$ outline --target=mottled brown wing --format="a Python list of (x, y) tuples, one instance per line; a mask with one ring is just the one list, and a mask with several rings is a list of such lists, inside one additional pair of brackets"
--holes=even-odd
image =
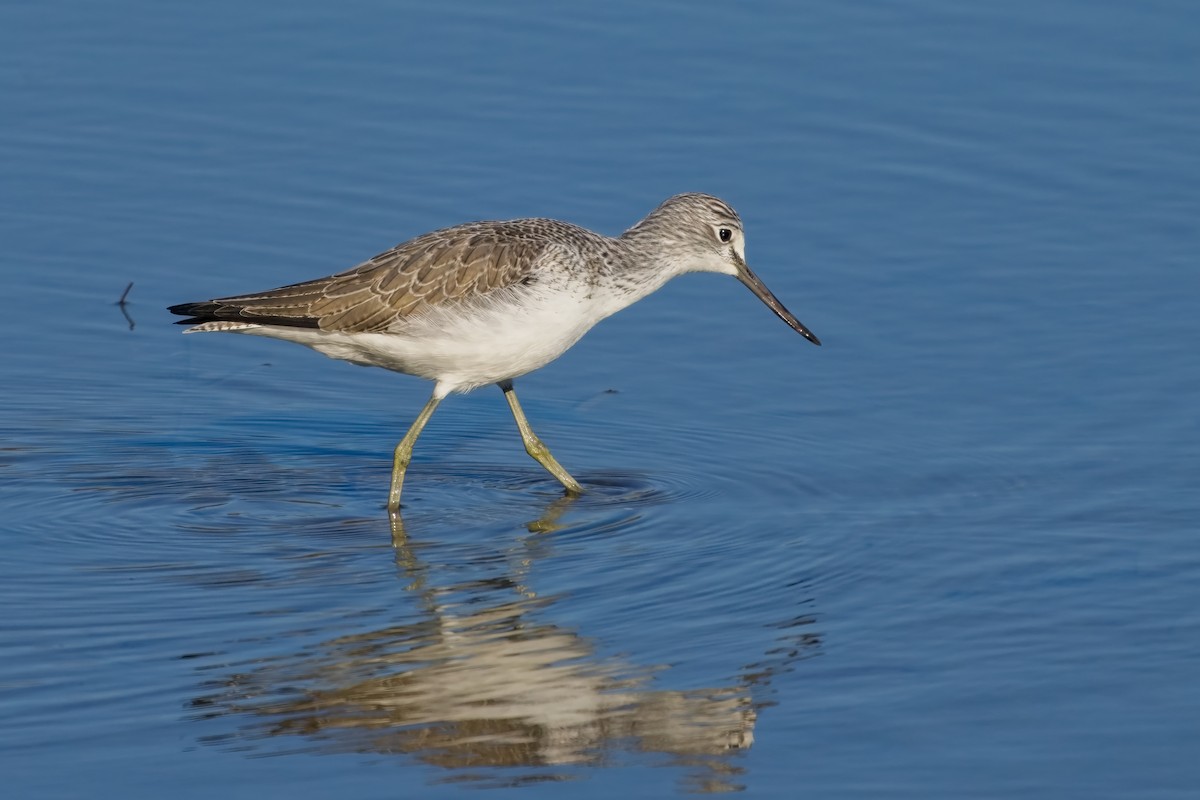
[(313, 328), (343, 332), (381, 332), (428, 307), (464, 301), (515, 285), (529, 278), (546, 241), (534, 227), (517, 222), (472, 223), (426, 234), (395, 247), (343, 273), (263, 292), (171, 307), (171, 312), (192, 317), (181, 324), (220, 320)]

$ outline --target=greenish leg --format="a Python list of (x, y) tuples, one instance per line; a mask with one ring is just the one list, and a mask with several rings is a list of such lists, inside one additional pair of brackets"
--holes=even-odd
[(554, 458), (547, 447), (536, 435), (529, 424), (518, 401), (511, 380), (498, 383), (503, 392), (515, 419), (527, 453), (537, 461), (563, 485), (569, 495), (583, 494), (584, 489)]
[(401, 491), (406, 470), (411, 461), (414, 444), (440, 402), (442, 398), (435, 392), (395, 449), (393, 470), (388, 505), (389, 511), (393, 513), (399, 511)]

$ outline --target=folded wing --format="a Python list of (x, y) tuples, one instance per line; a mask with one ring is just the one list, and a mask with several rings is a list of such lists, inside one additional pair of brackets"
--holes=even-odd
[(538, 227), (520, 221), (473, 223), (426, 234), (403, 243), (343, 273), (258, 293), (172, 306), (170, 312), (186, 317), (177, 324), (192, 325), (214, 322), (301, 327), (350, 333), (383, 332), (402, 325), (409, 318), (432, 306), (464, 302), (531, 281), (537, 260), (546, 246), (546, 237), (538, 235)]

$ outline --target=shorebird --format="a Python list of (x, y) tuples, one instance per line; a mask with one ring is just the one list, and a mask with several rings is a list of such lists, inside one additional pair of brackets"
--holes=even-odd
[(526, 450), (574, 496), (584, 488), (561, 466), (529, 424), (515, 394), (513, 380), (543, 366), (561, 355), (600, 321), (654, 292), (674, 277), (689, 272), (713, 272), (734, 276), (794, 330), (817, 346), (821, 342), (776, 298), (745, 262), (743, 225), (736, 211), (713, 195), (690, 193), (672, 196), (619, 237), (608, 237), (570, 223), (549, 219), (474, 222), (434, 231), (406, 241), (345, 272), (267, 291), (169, 307), (189, 333), (217, 331), (266, 336), (306, 345), (330, 357), (425, 378), (435, 383), (432, 395), (395, 449), (388, 508), (396, 513), (415, 441), (441, 401), (452, 392), (465, 392), (489, 384), (498, 384), (508, 402)]

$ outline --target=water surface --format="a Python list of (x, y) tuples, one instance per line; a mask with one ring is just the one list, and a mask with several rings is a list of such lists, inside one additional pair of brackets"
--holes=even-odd
[[(1200, 362), (1196, 358), (1200, 193), (1200, 13), (1183, 1), (1104, 7), (1072, 0), (987, 7), (946, 2), (712, 6), (618, 3), (575, 11), (544, 3), (169, 5), (127, 1), (12, 5), (0, 10), (0, 283), (8, 300), (0, 360), (0, 603), (0, 760), (13, 796), (454, 797), (469, 791), (599, 797), (730, 791), (765, 797), (1195, 797), (1200, 639)], [(811, 348), (728, 278), (689, 276), (600, 326), (560, 360), (517, 383), (528, 416), (561, 462), (593, 491), (572, 503), (524, 452), (498, 390), (447, 401), (419, 441), (400, 528), (384, 512), (391, 449), (427, 397), (428, 384), (252, 337), (180, 336), (164, 306), (327, 275), (425, 230), (468, 219), (552, 215), (616, 234), (677, 191), (707, 191), (728, 199), (746, 219), (749, 263), (826, 345)]]

